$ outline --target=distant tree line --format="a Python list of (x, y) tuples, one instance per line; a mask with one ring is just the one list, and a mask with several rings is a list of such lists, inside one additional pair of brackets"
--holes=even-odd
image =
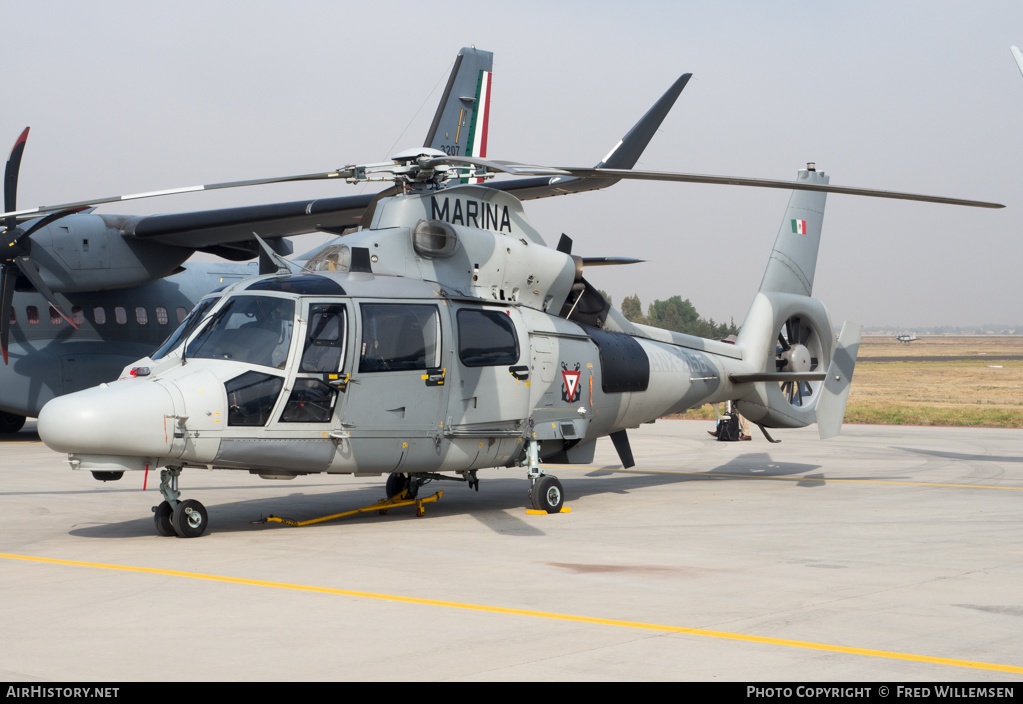
[(733, 319), (728, 323), (716, 323), (712, 318), (708, 319), (701, 317), (691, 302), (677, 295), (665, 300), (656, 300), (647, 307), (646, 315), (643, 314), (643, 307), (637, 294), (623, 298), (620, 309), (624, 316), (632, 322), (711, 339), (722, 339), (731, 334), (737, 334), (739, 329)]

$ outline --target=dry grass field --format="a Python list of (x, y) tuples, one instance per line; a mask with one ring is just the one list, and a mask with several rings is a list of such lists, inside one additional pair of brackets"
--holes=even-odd
[[(890, 337), (865, 336), (861, 344), (845, 418), (850, 423), (975, 426), (1023, 428), (1023, 336), (921, 336), (913, 343), (901, 343)], [(715, 418), (712, 408), (705, 407), (684, 415), (690, 418)]]

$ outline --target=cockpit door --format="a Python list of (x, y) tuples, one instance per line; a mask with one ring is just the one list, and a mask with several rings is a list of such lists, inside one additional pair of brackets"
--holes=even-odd
[(446, 304), (420, 301), (400, 302), (374, 300), (359, 303), (356, 321), (355, 348), (352, 355), (353, 367), (345, 395), (342, 419), (343, 427), (351, 436), (352, 453), (360, 471), (428, 471), (440, 467), (439, 442), (447, 396), (448, 361), (445, 341), (449, 335)]

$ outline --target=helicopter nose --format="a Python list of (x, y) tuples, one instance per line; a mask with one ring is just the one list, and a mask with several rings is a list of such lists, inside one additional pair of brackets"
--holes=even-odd
[(151, 381), (121, 380), (55, 398), (43, 406), (38, 417), (37, 430), (43, 442), (57, 452), (134, 456), (164, 456), (169, 450), (174, 435), (168, 416), (174, 415), (174, 404), (171, 394), (161, 385)]

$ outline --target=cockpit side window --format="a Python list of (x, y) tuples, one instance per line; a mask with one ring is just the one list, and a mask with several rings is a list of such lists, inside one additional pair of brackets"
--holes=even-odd
[(341, 304), (310, 304), (306, 340), (299, 372), (312, 373), (333, 373), (339, 371), (344, 352), (345, 338), (345, 306)]
[(225, 383), (228, 400), (228, 426), (264, 426), (268, 421), (272, 410), (282, 390), (284, 381), (281, 377), (253, 371), (249, 371)]
[(440, 344), (440, 321), (437, 307), (429, 304), (362, 304), (362, 335), (359, 372), (423, 370), (435, 367), (439, 364)]
[(187, 338), (196, 328), (203, 319), (207, 311), (218, 301), (219, 297), (204, 298), (197, 304), (179, 326), (150, 357), (155, 360), (163, 357), (178, 347), (182, 340)]
[(187, 358), (224, 359), (281, 369), (285, 368), (290, 347), (295, 315), (295, 299), (265, 296), (235, 296), (211, 317), (203, 330), (187, 346)]

